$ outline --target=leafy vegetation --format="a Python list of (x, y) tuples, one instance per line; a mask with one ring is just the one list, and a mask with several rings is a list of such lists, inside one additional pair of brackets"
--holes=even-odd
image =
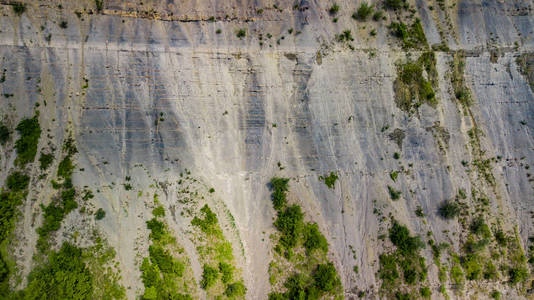
[[(271, 181), (271, 186), (273, 193), (272, 199), (277, 213), (277, 217), (273, 224), (279, 233), (278, 238), (278, 243), (275, 248), (275, 259), (271, 264), (269, 270), (273, 293), (269, 294), (269, 299), (318, 299), (323, 296), (339, 295), (342, 291), (341, 282), (334, 266), (327, 260), (326, 255), (328, 251), (328, 243), (316, 223), (308, 223), (304, 221), (304, 215), (299, 205), (288, 205), (286, 195), (289, 179), (275, 177)], [(292, 269), (296, 271), (288, 274), (286, 269)], [(284, 292), (275, 292), (279, 289), (284, 289)], [(277, 276), (283, 277), (278, 280)]]
[(6, 125), (2, 124), (0, 124), (0, 145), (5, 145), (9, 139), (11, 133), (9, 129)]
[(245, 37), (246, 37), (246, 29), (242, 28), (238, 29), (236, 32), (236, 36), (241, 39)]
[(335, 3), (330, 7), (329, 12), (331, 15), (335, 15), (339, 12), (340, 8), (338, 4), (336, 3)]
[(184, 253), (183, 249), (178, 247), (175, 239), (170, 233), (164, 221), (157, 219), (165, 215), (163, 206), (158, 205), (153, 211), (154, 218), (146, 222), (147, 227), (150, 231), (150, 238), (153, 244), (149, 246), (149, 256), (144, 258), (140, 268), (142, 273), (141, 278), (145, 287), (145, 292), (142, 299), (192, 299), (190, 294), (191, 288), (195, 288), (194, 279), (190, 277), (191, 270), (188, 269), (186, 277), (186, 268), (190, 268), (187, 258), (177, 258), (175, 253)]
[(48, 168), (52, 163), (54, 159), (54, 155), (51, 153), (46, 154), (42, 152), (41, 153), (39, 160), (40, 164), (40, 169), (43, 170), (47, 170)]
[(338, 177), (336, 173), (332, 172), (329, 172), (331, 173), (327, 176), (319, 176), (319, 180), (323, 181), (327, 187), (331, 189), (335, 188), (335, 182), (337, 181)]
[[(408, 61), (407, 63), (399, 65), (397, 69), (398, 76), (394, 83), (395, 87), (395, 101), (398, 107), (402, 110), (409, 113), (415, 110), (424, 103), (426, 103), (433, 106), (437, 104), (437, 100), (434, 90), (438, 85), (435, 56), (433, 52), (426, 52), (421, 55), (417, 61)], [(425, 78), (424, 73), (426, 73), (427, 78)]]
[(359, 6), (359, 7), (357, 11), (354, 13), (352, 17), (355, 19), (362, 21), (366, 21), (368, 17), (372, 14), (373, 14), (373, 5), (369, 5), (368, 3), (364, 2)]
[(95, 219), (98, 220), (102, 220), (105, 216), (106, 213), (105, 212), (102, 208), (100, 208), (96, 211), (95, 215)]
[(441, 204), (441, 205), (438, 210), (440, 216), (441, 216), (446, 219), (450, 219), (454, 218), (458, 216), (460, 212), (460, 208), (458, 204), (452, 201), (446, 201)]
[(17, 2), (13, 2), (11, 3), (14, 13), (19, 16), (23, 14), (25, 12), (26, 8), (25, 4), (23, 3)]
[[(412, 236), (407, 227), (400, 224), (395, 220), (392, 220), (392, 224), (389, 230), (389, 239), (396, 249), (389, 253), (382, 253), (379, 257), (379, 267), (378, 276), (382, 281), (381, 291), (390, 298), (399, 294), (406, 294), (406, 290), (400, 290), (400, 286), (404, 283), (409, 291), (410, 289), (414, 294), (418, 291), (416, 287), (424, 282), (427, 276), (427, 271), (424, 258), (419, 253), (424, 246), (419, 236)], [(423, 286), (420, 286), (419, 292), (423, 293)]]
[(15, 148), (17, 151), (17, 157), (15, 161), (15, 165), (22, 167), (28, 163), (33, 162), (37, 152), (37, 147), (38, 143), (41, 133), (41, 129), (36, 115), (33, 118), (20, 121), (16, 128), (17, 132), (19, 133), (20, 137), (15, 143)]
[(389, 27), (393, 35), (401, 40), (403, 45), (403, 48), (408, 49), (412, 48), (417, 49), (424, 48), (428, 48), (428, 43), (421, 23), (419, 19), (417, 19), (409, 26), (402, 22), (392, 22)]
[(387, 187), (388, 189), (389, 194), (392, 200), (395, 201), (399, 199), (400, 199), (401, 193), (401, 191), (397, 190), (392, 187), (388, 185)]

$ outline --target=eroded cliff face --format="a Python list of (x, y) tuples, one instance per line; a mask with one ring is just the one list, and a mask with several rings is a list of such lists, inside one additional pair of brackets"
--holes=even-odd
[[(95, 231), (117, 253), (112, 264), (126, 298), (151, 297), (145, 273), (159, 246), (183, 265), (181, 276), (163, 277), (178, 284), (173, 288), (194, 298), (232, 297), (219, 274), (216, 285), (206, 287), (205, 265), (231, 264), (235, 269), (231, 282), (243, 282), (247, 299), (266, 299), (270, 293), (285, 292), (284, 279), (295, 271), (314, 277), (310, 270), (299, 269), (298, 251), (293, 266), (284, 265), (284, 255), (275, 250), (279, 238), (269, 183), (272, 177), (289, 178), (288, 203), (301, 205), (306, 222), (315, 222), (330, 244), (323, 262), (331, 261), (338, 272), (344, 298), (424, 297), (420, 290), (428, 286), (433, 298), (487, 298), (501, 292), (503, 299), (530, 298), (532, 223), (534, 145), (533, 38), (533, 1), (398, 1), (401, 7), (391, 8), (397, 1), (373, 1), (373, 12), (366, 18), (351, 17), (362, 4), (357, 1), (282, 1), (102, 1), (26, 1), (22, 12), (14, 2), (3, 1), (0, 7), (0, 95), (2, 121), (12, 134), (1, 148), (1, 182), (18, 169), (29, 176), (29, 185), (16, 209), (15, 226), (0, 250), (9, 270), (9, 290), (21, 290), (28, 284), (27, 275), (67, 241), (84, 248), (95, 244)], [(17, 123), (36, 114), (41, 131), (36, 158), (24, 165), (16, 162)], [(409, 229), (408, 241), (418, 235), (426, 247), (406, 252), (391, 234), (396, 223)], [(50, 205), (64, 208), (59, 227), (47, 232), (48, 248), (39, 243)], [(67, 210), (61, 193), (72, 188), (64, 182), (72, 178), (78, 207)], [(149, 221), (159, 222), (175, 240), (159, 239)], [(410, 279), (409, 256), (426, 260)], [(73, 161), (72, 174), (59, 174), (66, 156)], [(42, 169), (41, 153), (52, 154), (50, 166)], [(214, 227), (204, 227), (211, 212), (218, 216)], [(77, 151), (71, 154), (65, 145), (71, 137)], [(453, 216), (444, 212), (444, 202), (452, 206)], [(283, 263), (279, 272), (271, 261)], [(162, 206), (164, 215), (153, 209)], [(206, 203), (211, 211), (200, 210)]]

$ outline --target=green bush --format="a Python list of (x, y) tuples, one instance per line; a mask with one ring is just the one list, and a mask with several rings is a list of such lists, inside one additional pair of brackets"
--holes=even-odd
[(365, 2), (361, 4), (356, 13), (354, 13), (352, 17), (355, 19), (357, 19), (362, 21), (366, 21), (369, 16), (373, 13), (373, 5), (370, 5)]
[(220, 272), (222, 276), (221, 277), (222, 282), (226, 284), (233, 280), (233, 277), (234, 267), (230, 264), (222, 262), (219, 262), (218, 269), (219, 267), (219, 272)]
[(239, 28), (236, 32), (236, 36), (241, 39), (245, 37), (246, 35), (246, 29), (242, 28), (240, 30)]
[(54, 155), (52, 153), (46, 154), (41, 152), (40, 158), (39, 159), (40, 165), (40, 169), (43, 170), (47, 170), (48, 168), (52, 163), (54, 159)]
[(156, 217), (164, 217), (165, 215), (165, 211), (164, 207), (160, 205), (160, 206), (155, 207), (152, 212), (153, 216)]
[(441, 204), (441, 205), (438, 210), (440, 216), (441, 216), (446, 219), (451, 219), (457, 217), (460, 213), (460, 208), (458, 204), (454, 202), (450, 201), (446, 201)]
[(4, 191), (0, 193), (0, 242), (4, 241), (9, 235), (14, 227), (15, 223), (17, 208), (22, 202), (23, 196), (21, 193), (11, 192), (6, 192)]
[(197, 226), (205, 233), (208, 234), (213, 234), (217, 232), (217, 228), (216, 226), (218, 222), (216, 214), (211, 211), (211, 210), (206, 203), (201, 209), (202, 215), (203, 213), (204, 218), (195, 217), (191, 222), (192, 225)]
[(150, 236), (150, 238), (157, 241), (157, 240), (161, 240), (161, 239), (166, 233), (166, 227), (164, 223), (160, 221), (159, 222), (156, 218), (152, 218), (152, 219), (146, 222), (147, 226), (147, 228), (151, 231)]
[(101, 208), (100, 208), (96, 211), (95, 215), (95, 219), (98, 220), (102, 220), (105, 216), (105, 211)]
[(424, 286), (420, 288), (420, 294), (423, 298), (430, 299), (432, 294), (432, 293), (429, 287), (425, 286)]
[(287, 204), (286, 193), (288, 191), (288, 187), (289, 179), (287, 178), (283, 178), (273, 177), (270, 182), (271, 189), (273, 190), (272, 197), (273, 205), (276, 210), (281, 210)]
[(401, 8), (405, 5), (406, 1), (407, 0), (385, 0), (385, 2), (384, 3), (387, 8), (393, 9), (397, 9)]
[(231, 298), (240, 297), (244, 296), (246, 292), (246, 288), (243, 282), (239, 281), (228, 285), (224, 293), (227, 297)]
[(57, 176), (66, 179), (71, 177), (74, 169), (74, 165), (73, 165), (69, 154), (58, 164)]
[(16, 14), (20, 16), (21, 15), (25, 12), (26, 8), (25, 4), (23, 3), (16, 2), (12, 2), (11, 4), (13, 9), (15, 13)]
[(97, 12), (101, 12), (103, 8), (103, 6), (104, 0), (95, 0), (95, 4)]
[(483, 218), (481, 217), (476, 217), (472, 222), (470, 226), (470, 228), (471, 232), (477, 235), (481, 236), (486, 239), (489, 239), (491, 236), (491, 232), (488, 225), (486, 224), (485, 223)]
[(149, 248), (149, 252), (150, 258), (153, 263), (158, 266), (159, 270), (164, 273), (174, 274), (180, 277), (183, 275), (184, 270), (184, 266), (178, 262), (177, 263), (170, 254), (168, 250), (163, 249), (160, 245), (151, 245)]
[(28, 277), (28, 285), (24, 292), (24, 299), (93, 299), (93, 277), (83, 261), (82, 250), (66, 241), (58, 252), (53, 252), (49, 255), (49, 259), (45, 264), (34, 269)]
[(373, 15), (373, 20), (376, 21), (380, 21), (383, 17), (383, 11), (381, 10), (376, 11)]
[(518, 266), (516, 267), (511, 267), (509, 270), (509, 277), (510, 283), (515, 285), (516, 284), (525, 282), (528, 277), (529, 277), (529, 273), (527, 268), (523, 266)]
[(320, 180), (324, 181), (325, 185), (327, 185), (327, 187), (331, 189), (334, 188), (335, 182), (337, 181), (338, 177), (336, 173), (332, 172), (329, 172), (331, 173), (327, 176), (320, 176), (319, 179)]
[(215, 284), (218, 278), (218, 270), (205, 264), (203, 267), (203, 270), (202, 279), (200, 283), (201, 287), (206, 290), (208, 289)]
[(10, 131), (8, 127), (3, 124), (0, 124), (0, 143), (1, 145), (5, 145), (8, 140), (9, 140), (10, 136)]
[(379, 257), (379, 262), (380, 266), (378, 274), (380, 279), (383, 281), (384, 286), (393, 286), (395, 282), (400, 276), (398, 270), (395, 255), (381, 254)]
[(336, 3), (335, 3), (330, 7), (329, 12), (331, 15), (335, 15), (339, 12), (340, 8), (338, 4)]
[(318, 249), (325, 253), (328, 252), (328, 243), (326, 239), (319, 230), (318, 225), (315, 223), (311, 224), (307, 224), (305, 228), (304, 235), (305, 239), (304, 246), (308, 252)]
[(281, 236), (280, 241), (283, 246), (289, 249), (293, 248), (297, 243), (302, 233), (304, 227), (303, 218), (303, 214), (299, 205), (293, 205), (286, 208), (285, 211), (279, 213), (279, 215), (274, 224), (277, 229), (281, 232)]
[(399, 224), (398, 222), (394, 221), (389, 231), (389, 237), (392, 243), (403, 253), (408, 255), (412, 255), (417, 253), (421, 248), (424, 248), (424, 244), (417, 235), (415, 238), (411, 236), (408, 228), (404, 226)]
[(396, 190), (392, 187), (388, 185), (388, 187), (387, 185), (388, 191), (392, 200), (395, 201), (399, 199), (400, 199), (401, 193), (401, 191)]
[(8, 176), (6, 180), (6, 184), (8, 188), (9, 189), (14, 192), (18, 192), (26, 190), (28, 186), (30, 179), (30, 177), (21, 172), (17, 171), (16, 171), (14, 172), (13, 172)]
[(318, 289), (324, 292), (333, 292), (342, 285), (336, 271), (336, 270), (333, 264), (329, 262), (330, 263), (324, 264), (319, 264), (315, 270), (313, 274), (315, 285)]
[(14, 163), (19, 166), (24, 166), (28, 163), (33, 162), (37, 152), (37, 147), (38, 143), (41, 133), (41, 129), (36, 115), (33, 118), (20, 121), (16, 128), (17, 132), (19, 133), (20, 137), (15, 143), (15, 148), (17, 151), (17, 158)]

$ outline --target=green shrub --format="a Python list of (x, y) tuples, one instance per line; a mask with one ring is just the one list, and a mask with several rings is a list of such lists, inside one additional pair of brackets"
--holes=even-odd
[(420, 20), (417, 19), (409, 28), (404, 22), (396, 23), (398, 22), (393, 22), (389, 25), (392, 35), (398, 38), (402, 41), (403, 47), (408, 49), (411, 48), (428, 48), (428, 43), (421, 24)]
[(151, 230), (150, 237), (151, 239), (156, 240), (160, 240), (166, 233), (166, 227), (164, 223), (160, 221), (159, 222), (156, 218), (152, 218), (152, 219), (146, 222), (147, 226), (148, 229)]
[(95, 215), (95, 219), (98, 220), (102, 220), (105, 216), (105, 211), (101, 208), (100, 208), (96, 211)]
[(527, 268), (523, 266), (518, 266), (516, 267), (511, 267), (509, 270), (509, 277), (510, 283), (515, 285), (516, 284), (525, 282), (528, 277), (529, 277), (529, 273)]
[(97, 12), (101, 12), (103, 8), (103, 6), (104, 0), (95, 0), (95, 4)]
[(222, 282), (226, 284), (233, 280), (233, 277), (234, 267), (230, 264), (222, 262), (219, 262), (218, 269), (219, 267), (219, 272), (220, 272), (222, 276), (221, 277)]
[(165, 215), (165, 210), (163, 206), (159, 205), (153, 209), (152, 213), (154, 217), (164, 217)]
[(288, 192), (288, 185), (289, 179), (287, 178), (283, 178), (273, 177), (270, 182), (271, 189), (273, 190), (272, 197), (273, 205), (276, 210), (280, 210), (286, 206), (287, 202), (286, 195), (287, 190)]
[(406, 2), (406, 0), (385, 0), (385, 2), (384, 3), (387, 8), (394, 9), (398, 9), (403, 7)]
[(14, 172), (13, 172), (7, 177), (6, 182), (7, 188), (14, 192), (18, 192), (26, 190), (28, 186), (30, 179), (30, 177), (21, 172), (17, 171), (16, 171)]
[(10, 136), (10, 131), (8, 127), (3, 124), (0, 124), (0, 143), (1, 145), (5, 145), (8, 140), (9, 140)]
[(200, 283), (201, 287), (206, 290), (208, 289), (215, 284), (218, 278), (218, 270), (209, 266), (205, 264), (203, 267), (203, 270), (202, 279)]
[(476, 217), (472, 222), (470, 226), (470, 228), (471, 232), (477, 235), (481, 236), (486, 239), (489, 239), (491, 236), (491, 232), (488, 225), (486, 224), (485, 223), (483, 218), (481, 217)]
[(14, 163), (19, 166), (24, 166), (28, 163), (33, 162), (37, 152), (37, 147), (38, 143), (41, 133), (41, 129), (36, 115), (33, 118), (20, 121), (16, 128), (17, 132), (19, 133), (20, 137), (15, 143), (15, 148), (17, 151), (17, 158)]
[(175, 261), (173, 257), (169, 254), (168, 250), (163, 249), (160, 245), (151, 245), (149, 248), (149, 252), (150, 258), (153, 263), (158, 266), (159, 270), (164, 273), (174, 274), (178, 276), (182, 276), (184, 271), (184, 266), (178, 262)]
[(430, 298), (432, 294), (432, 293), (429, 287), (425, 286), (424, 286), (420, 288), (420, 294), (423, 298), (430, 299)]
[(51, 253), (47, 262), (41, 266), (35, 268), (28, 277), (28, 285), (25, 291), (24, 295), (26, 299), (93, 299), (93, 277), (83, 261), (82, 250), (81, 249), (67, 242), (64, 243), (59, 251)]
[(327, 185), (328, 188), (333, 189), (335, 186), (335, 182), (337, 181), (338, 177), (336, 173), (332, 172), (330, 172), (330, 175), (326, 176), (320, 176), (319, 179), (320, 180), (324, 181), (325, 185)]
[(239, 28), (236, 32), (236, 36), (241, 39), (245, 37), (246, 35), (246, 29), (242, 28), (240, 30)]
[(407, 227), (401, 225), (396, 221), (394, 221), (389, 231), (389, 237), (391, 241), (399, 250), (405, 254), (411, 255), (415, 254), (422, 248), (424, 248), (424, 243), (421, 241), (419, 236), (414, 236), (416, 237), (411, 236), (409, 231)]
[(380, 21), (383, 17), (383, 11), (381, 10), (377, 10), (373, 15), (373, 20), (376, 21)]
[(54, 155), (52, 153), (46, 154), (42, 152), (41, 153), (39, 160), (40, 164), (40, 169), (43, 170), (47, 170), (48, 168), (52, 163), (54, 159)]
[(329, 12), (331, 15), (335, 15), (339, 12), (340, 8), (338, 4), (336, 3), (335, 3), (330, 7)]
[(68, 26), (68, 24), (66, 20), (62, 20), (59, 25), (61, 27), (59, 28), (66, 29)]
[(13, 229), (16, 217), (17, 208), (22, 202), (24, 196), (20, 193), (2, 191), (4, 192), (0, 192), (0, 242), (4, 241), (9, 235)]
[(21, 15), (25, 12), (26, 8), (25, 4), (24, 3), (14, 2), (12, 3), (11, 4), (13, 9), (16, 15)]
[(336, 271), (336, 270), (333, 264), (329, 262), (330, 263), (324, 264), (319, 264), (315, 270), (313, 274), (315, 285), (318, 289), (324, 292), (333, 292), (342, 285)]
[(395, 201), (399, 199), (400, 199), (401, 193), (401, 191), (397, 190), (396, 190), (392, 187), (388, 185), (387, 187), (388, 189), (389, 194), (392, 200)]
[(393, 286), (395, 282), (400, 276), (398, 270), (395, 255), (381, 254), (379, 257), (379, 262), (380, 266), (379, 273), (379, 277), (383, 282), (384, 286)]
[(206, 203), (201, 209), (202, 215), (203, 213), (204, 218), (195, 217), (192, 221), (191, 224), (195, 226), (198, 226), (204, 233), (208, 234), (212, 234), (216, 233), (217, 229), (216, 225), (217, 225), (218, 221), (215, 213), (213, 213)]
[(361, 20), (362, 21), (366, 21), (369, 16), (373, 13), (373, 5), (370, 5), (365, 2), (363, 2), (358, 9), (356, 13), (354, 13), (352, 17), (355, 19)]
[(304, 235), (305, 239), (304, 246), (308, 252), (318, 249), (325, 253), (328, 252), (328, 243), (326, 239), (319, 230), (317, 223), (307, 224), (305, 228)]
[(501, 298), (501, 293), (498, 291), (497, 290), (493, 290), (491, 294), (492, 299), (496, 300), (500, 300)]
[(446, 201), (441, 204), (441, 205), (438, 210), (440, 216), (441, 216), (446, 219), (451, 219), (457, 217), (460, 213), (460, 208), (458, 204), (454, 202), (450, 201)]
[(390, 177), (395, 183), (398, 177), (398, 171), (394, 171), (390, 172)]
[(280, 241), (283, 246), (289, 249), (293, 248), (297, 243), (302, 233), (304, 225), (303, 220), (303, 214), (299, 205), (293, 205), (288, 207), (284, 211), (279, 213), (279, 215), (274, 224), (275, 226), (281, 233)]
[(74, 165), (73, 165), (69, 154), (58, 164), (57, 176), (65, 179), (70, 178), (74, 169)]
[(246, 288), (243, 282), (239, 281), (228, 285), (224, 293), (227, 297), (231, 298), (240, 297), (244, 296), (246, 292)]

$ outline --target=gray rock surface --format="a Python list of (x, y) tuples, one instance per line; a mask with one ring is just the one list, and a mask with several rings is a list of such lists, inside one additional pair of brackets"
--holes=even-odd
[[(468, 115), (456, 101), (450, 81), (450, 52), (436, 52), (439, 77), (438, 106), (421, 105), (416, 115), (408, 115), (395, 105), (393, 83), (396, 77), (396, 64), (419, 51), (404, 51), (390, 34), (385, 22), (369, 22), (367, 29), (350, 17), (359, 3), (342, 0), (338, 23), (333, 23), (327, 11), (330, 2), (300, 1), (300, 9), (294, 10), (292, 2), (278, 4), (280, 11), (269, 1), (144, 1), (143, 6), (131, 1), (105, 1), (104, 12), (77, 16), (73, 11), (92, 7), (92, 1), (67, 1), (60, 10), (53, 1), (28, 2), (27, 12), (17, 17), (6, 3), (0, 6), (0, 70), (6, 69), (6, 81), (0, 84), (0, 94), (15, 94), (11, 98), (0, 97), (0, 113), (13, 123), (32, 114), (37, 102), (43, 131), (40, 147), (60, 147), (67, 131), (73, 132), (79, 150), (75, 183), (96, 190), (93, 205), (104, 208), (107, 216), (99, 225), (117, 251), (129, 299), (143, 289), (135, 256), (147, 246), (145, 223), (148, 213), (145, 196), (136, 196), (157, 182), (175, 182), (184, 168), (213, 189), (233, 215), (244, 249), (244, 257), (240, 260), (250, 299), (265, 299), (269, 292), (268, 269), (272, 247), (269, 238), (274, 214), (267, 184), (272, 175), (291, 177), (290, 200), (300, 203), (311, 220), (317, 222), (331, 245), (331, 257), (341, 275), (347, 298), (355, 296), (358, 289), (378, 298), (378, 257), (384, 245), (376, 239), (383, 230), (373, 210), (379, 206), (386, 216), (390, 212), (413, 232), (423, 235), (432, 230), (436, 239), (459, 247), (459, 237), (442, 232), (460, 230), (457, 221), (446, 221), (437, 216), (438, 205), (464, 189), (469, 195), (474, 187), (489, 197), (493, 215), (512, 230), (516, 225), (524, 247), (533, 230), (531, 212), (534, 195), (530, 165), (534, 168), (534, 93), (517, 63), (517, 56), (534, 51), (534, 1), (461, 0), (449, 2), (448, 16), (430, 9), (428, 1), (414, 1), (430, 44), (441, 43), (439, 28), (453, 27), (442, 32), (452, 50), (467, 50), (465, 79), (474, 99)], [(24, 206), (19, 235), (24, 242), (19, 256), (24, 274), (29, 273), (36, 236), (32, 214), (40, 212), (39, 204), (49, 201), (47, 191), (52, 175), (35, 184)], [(461, 164), (474, 159), (467, 132), (474, 122), (481, 131), (481, 147), (487, 158), (503, 157), (490, 165), (497, 184), (493, 187), (479, 180)], [(334, 35), (351, 28), (354, 36), (354, 51), (336, 42)], [(340, 175), (334, 189), (329, 189), (318, 177), (333, 171)], [(2, 149), (2, 182), (12, 164), (13, 153)], [(429, 268), (429, 282), (434, 291), (440, 286), (435, 265)], [(400, 201), (391, 202), (387, 189), (388, 184), (403, 192)], [(159, 197), (166, 207), (172, 207), (176, 201), (172, 191)], [(388, 136), (397, 129), (405, 132), (401, 147)], [(507, 299), (519, 297), (513, 288), (501, 285)], [(124, 177), (132, 176), (134, 191), (123, 190)], [(419, 205), (427, 216), (425, 223), (413, 213)], [(388, 174), (403, 167), (404, 171), (394, 183)], [(178, 218), (169, 219), (178, 232), (184, 225)], [(235, 33), (238, 28), (246, 28), (247, 36), (240, 40)], [(64, 223), (73, 225), (78, 220), (73, 212)], [(423, 251), (428, 263), (432, 261), (430, 248)], [(66, 19), (69, 27), (62, 29), (57, 24)], [(376, 28), (376, 37), (369, 36), (369, 29)], [(266, 8), (262, 16), (256, 13), (257, 8)], [(359, 265), (359, 275), (354, 274), (353, 265)], [(301, 34), (287, 34), (290, 27)], [(402, 154), (399, 160), (392, 158), (395, 152)], [(349, 247), (356, 249), (356, 260)]]

